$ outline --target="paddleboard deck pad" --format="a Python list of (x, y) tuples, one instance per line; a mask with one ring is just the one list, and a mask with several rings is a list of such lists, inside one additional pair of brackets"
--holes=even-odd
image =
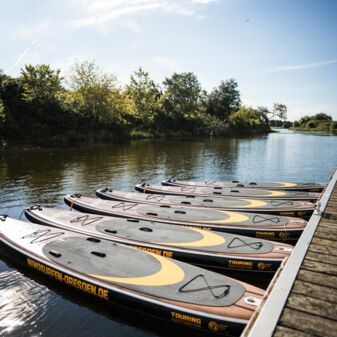
[(209, 208), (219, 210), (239, 211), (271, 214), (289, 216), (299, 217), (307, 219), (312, 215), (315, 204), (303, 201), (283, 200), (269, 200), (247, 199), (231, 197), (222, 198), (204, 197), (192, 195), (181, 196), (169, 195), (163, 195), (143, 193), (117, 191), (110, 188), (96, 190), (96, 195), (103, 199), (130, 202), (158, 205), (166, 205), (190, 207), (198, 207)]
[(101, 299), (107, 303), (122, 305), (156, 317), (195, 328), (224, 334), (239, 335), (252, 315), (264, 294), (263, 290), (216, 273), (178, 261), (132, 248), (112, 242), (51, 227), (29, 223), (1, 216), (0, 225), (0, 237), (1, 249), (5, 249), (26, 267), (69, 287)]
[(144, 204), (104, 200), (97, 198), (84, 197), (79, 194), (67, 195), (64, 200), (70, 206), (80, 211), (85, 212), (103, 215), (154, 221), (176, 225), (189, 226), (198, 228), (254, 237), (267, 239), (275, 241), (290, 241), (297, 240), (305, 227), (307, 222), (303, 219), (260, 214), (203, 209), (162, 205), (157, 206)]
[(224, 233), (208, 231), (195, 228), (171, 225), (155, 222), (134, 219), (100, 216), (84, 213), (66, 211), (57, 209), (38, 206), (33, 206), (25, 211), (25, 215), (30, 221), (80, 233), (123, 244), (149, 252), (205, 267), (212, 268), (242, 271), (275, 272), (285, 258), (293, 251), (291, 246), (281, 243)]
[(324, 184), (309, 183), (289, 182), (241, 182), (237, 180), (230, 181), (224, 182), (214, 182), (200, 181), (196, 182), (192, 181), (177, 180), (173, 179), (169, 179), (161, 182), (163, 186), (178, 186), (201, 187), (212, 187), (235, 188), (241, 188), (264, 189), (292, 191), (315, 192), (321, 192), (325, 188)]
[(192, 195), (217, 198), (218, 197), (237, 197), (246, 198), (267, 199), (298, 200), (316, 202), (320, 195), (320, 193), (296, 191), (284, 191), (270, 190), (256, 189), (240, 188), (212, 187), (181, 186), (170, 186), (152, 185), (144, 183), (135, 185), (135, 189), (140, 192), (145, 193), (167, 195)]

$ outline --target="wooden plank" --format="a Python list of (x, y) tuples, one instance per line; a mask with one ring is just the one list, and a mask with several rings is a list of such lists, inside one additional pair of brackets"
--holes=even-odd
[(313, 244), (312, 243), (309, 247), (308, 251), (316, 253), (325, 254), (337, 257), (337, 249), (331, 248), (333, 247), (324, 246)]
[(337, 225), (336, 223), (335, 227), (324, 227), (324, 226), (320, 224), (315, 233), (315, 237), (317, 234), (318, 233), (331, 234), (335, 235), (334, 236), (333, 240), (337, 241)]
[(329, 218), (329, 214), (330, 214), (335, 217), (336, 215), (337, 217), (336, 203), (332, 204), (328, 205), (328, 206), (325, 211), (325, 214), (326, 212), (328, 218)]
[(329, 240), (333, 241), (337, 239), (336, 238), (337, 234), (332, 231), (330, 232), (320, 230), (316, 230), (315, 235), (314, 237), (316, 238)]
[(334, 303), (337, 303), (337, 293), (336, 289), (311, 283), (312, 282), (305, 282), (300, 280), (296, 280), (293, 286), (292, 293), (295, 293), (316, 298)]
[(304, 259), (301, 269), (304, 269), (313, 271), (326, 274), (331, 275), (337, 276), (337, 269), (335, 265), (331, 265), (331, 264), (314, 261)]
[(306, 333), (312, 334), (324, 337), (331, 337), (337, 334), (337, 322), (312, 315), (288, 308), (285, 308), (279, 322), (282, 326), (286, 327)]
[(337, 201), (332, 199), (331, 200), (330, 204), (329, 202), (325, 210), (324, 211), (325, 214), (332, 214), (334, 217), (336, 214), (336, 209), (334, 208), (337, 203)]
[(337, 222), (333, 222), (323, 221), (324, 222), (320, 222), (319, 227), (320, 229), (324, 228), (331, 229), (337, 229)]
[[(308, 313), (308, 314), (315, 315), (332, 320), (337, 321), (337, 304), (325, 301), (320, 299), (314, 298), (300, 294), (292, 293), (289, 297), (285, 307)], [(316, 322), (319, 322), (319, 319), (316, 318)]]
[(337, 230), (337, 220), (336, 223), (330, 222), (320, 222), (317, 228), (317, 230), (320, 230), (325, 231), (329, 230), (333, 231), (333, 232)]
[(314, 237), (312, 240), (313, 245), (314, 244), (323, 245), (331, 247), (337, 248), (337, 241), (335, 241), (323, 239), (318, 238)]
[(277, 327), (273, 335), (275, 337), (314, 337), (315, 335), (300, 332), (297, 330), (292, 329), (281, 326), (277, 326)]
[(320, 223), (321, 224), (330, 224), (336, 226), (337, 226), (337, 221), (335, 219), (329, 218), (324, 217), (326, 215), (323, 215), (323, 219), (322, 217)]
[(307, 282), (311, 282), (311, 283), (332, 288), (337, 289), (337, 277), (335, 276), (323, 274), (316, 272), (311, 271), (309, 270), (301, 269), (298, 274), (297, 279), (303, 281)]
[(316, 252), (309, 252), (311, 251), (307, 252), (305, 259), (312, 260), (310, 261), (314, 261), (331, 264), (336, 266), (336, 271), (337, 269), (337, 260), (336, 256), (332, 256), (327, 254), (320, 254)]

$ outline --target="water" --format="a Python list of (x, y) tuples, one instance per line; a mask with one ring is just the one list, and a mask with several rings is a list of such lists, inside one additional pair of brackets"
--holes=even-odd
[[(0, 213), (19, 218), (23, 209), (34, 204), (64, 208), (63, 199), (64, 194), (77, 192), (86, 195), (93, 196), (96, 189), (102, 187), (111, 187), (124, 190), (133, 190), (133, 185), (145, 180), (154, 183), (169, 177), (198, 180), (287, 181), (326, 182), (337, 165), (337, 137), (325, 135), (309, 134), (282, 131), (270, 135), (241, 139), (219, 139), (196, 141), (188, 140), (140, 141), (123, 144), (100, 145), (59, 149), (43, 149), (19, 146), (0, 149), (0, 183), (2, 187), (0, 191)], [(189, 330), (185, 331), (172, 325), (161, 322), (117, 308), (107, 310), (99, 303), (94, 302), (51, 283), (12, 264), (8, 258), (0, 257), (0, 336), (124, 336), (192, 336), (197, 334)]]

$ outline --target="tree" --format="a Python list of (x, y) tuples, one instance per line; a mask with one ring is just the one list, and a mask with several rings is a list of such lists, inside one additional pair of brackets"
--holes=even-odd
[(10, 138), (35, 139), (53, 135), (60, 132), (64, 131), (69, 123), (69, 114), (64, 113), (61, 107), (60, 96), (64, 89), (62, 86), (62, 79), (59, 69), (54, 70), (48, 65), (43, 64), (39, 65), (27, 65), (23, 67), (19, 78), (11, 78), (7, 76), (1, 76), (1, 85), (0, 89), (6, 112), (6, 127), (3, 132)]
[(141, 120), (141, 124), (146, 127), (152, 126), (155, 121), (161, 107), (161, 91), (150, 77), (148, 72), (146, 72), (141, 68), (140, 68), (132, 74), (130, 78), (130, 83), (126, 87), (126, 92), (133, 101), (135, 105), (137, 112), (136, 117)]
[(208, 95), (207, 113), (217, 117), (217, 118), (227, 121), (230, 115), (239, 109), (241, 104), (240, 92), (238, 89), (238, 84), (234, 79), (230, 79), (226, 81), (222, 81), (218, 87), (213, 89), (209, 96)]
[(124, 123), (125, 121), (123, 117), (124, 110), (123, 109), (130, 106), (129, 104), (124, 104), (127, 97), (121, 93), (121, 91), (117, 86), (117, 81), (115, 76), (111, 74), (105, 73), (93, 62), (84, 61), (86, 62), (74, 64), (69, 84), (72, 91), (68, 95), (67, 102), (82, 116), (91, 119), (96, 122), (103, 123)]
[(258, 128), (262, 127), (265, 129), (269, 129), (269, 125), (266, 121), (265, 117), (262, 113), (261, 115), (261, 110), (255, 109), (251, 107), (243, 106), (241, 106), (239, 110), (235, 112), (230, 116), (229, 121), (232, 127), (244, 129), (243, 130)]
[[(0, 131), (1, 129), (5, 119), (5, 114), (4, 105), (2, 100), (0, 96)], [(3, 83), (4, 77), (3, 71), (4, 70), (0, 69), (0, 89), (1, 87), (0, 95), (1, 95)]]
[(301, 117), (298, 122), (300, 126), (303, 125), (305, 125), (311, 118), (312, 117), (306, 115), (302, 117)]
[(312, 119), (326, 121), (332, 121), (332, 117), (329, 115), (326, 114), (322, 112), (320, 113), (319, 113), (313, 116)]
[(334, 131), (334, 126), (336, 122), (333, 121), (331, 116), (324, 113), (318, 113), (318, 114), (311, 116), (307, 116), (307, 115), (300, 118), (299, 120), (294, 122), (293, 126), (304, 130), (311, 129), (317, 131), (332, 132), (336, 132)]
[(293, 125), (294, 124), (290, 121), (284, 121), (282, 125), (283, 128), (287, 128), (288, 129), (292, 127)]
[(165, 115), (176, 125), (182, 126), (179, 122), (188, 123), (197, 118), (200, 112), (202, 104), (202, 88), (195, 74), (190, 72), (186, 73), (174, 73), (170, 78), (166, 78), (163, 83), (165, 88), (164, 99), (164, 103)]
[(1, 129), (3, 124), (5, 120), (5, 111), (2, 99), (0, 97), (0, 129)]
[(23, 90), (22, 97), (24, 101), (30, 102), (49, 103), (57, 100), (58, 96), (63, 89), (61, 84), (62, 78), (60, 75), (60, 69), (55, 70), (51, 69), (49, 65), (26, 65), (21, 71), (21, 75), (20, 79), (22, 86)]
[(270, 113), (270, 112), (267, 107), (262, 106), (258, 106), (256, 110), (256, 112), (259, 117), (259, 118), (263, 124), (269, 124), (269, 120), (268, 116)]
[(276, 118), (275, 117), (282, 120), (286, 120), (287, 118), (287, 106), (285, 104), (279, 103), (274, 103), (273, 108), (272, 114), (272, 118)]

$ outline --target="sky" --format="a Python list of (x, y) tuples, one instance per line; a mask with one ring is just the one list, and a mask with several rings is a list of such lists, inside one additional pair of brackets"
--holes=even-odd
[(94, 60), (103, 70), (115, 74), (122, 85), (127, 82), (131, 73), (140, 67), (147, 71), (156, 82), (160, 83), (174, 72), (192, 72), (196, 74), (203, 87), (210, 91), (223, 80), (234, 78), (238, 82), (243, 104), (254, 106), (266, 106), (271, 109), (274, 102), (281, 102), (288, 106), (288, 120), (294, 120), (304, 115), (325, 112), (337, 119), (337, 1), (333, 0), (101, 0), (0, 0), (0, 69), (11, 76), (18, 76), (24, 64), (37, 64), (46, 63), (61, 69), (64, 76), (68, 74), (75, 61)]

